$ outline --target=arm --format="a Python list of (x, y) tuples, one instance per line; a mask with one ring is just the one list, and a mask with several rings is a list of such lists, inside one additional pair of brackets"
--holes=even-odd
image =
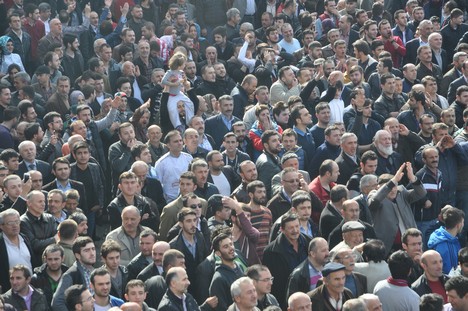
[(254, 70), (256, 61), (254, 59), (250, 59), (246, 58), (246, 54), (248, 46), (248, 42), (246, 40), (239, 52), (238, 59), (241, 63), (247, 67), (248, 67), (249, 71), (250, 72), (252, 72)]
[(45, 249), (48, 245), (57, 243), (56, 236), (57, 235), (53, 235), (55, 236), (44, 239), (41, 239), (37, 238), (34, 229), (28, 221), (21, 221), (21, 233), (22, 233), (27, 237), (31, 244), (31, 246), (34, 252), (39, 252)]
[(127, 165), (131, 159), (131, 153), (129, 152), (125, 152), (119, 148), (110, 148), (109, 155), (109, 161), (111, 164), (112, 169), (118, 172), (123, 172), (127, 166)]
[(114, 121), (118, 113), (118, 110), (114, 108), (111, 108), (106, 116), (102, 119), (95, 121), (96, 127), (97, 125), (98, 132), (100, 132), (105, 129), (110, 127)]
[(68, 308), (66, 307), (65, 296), (64, 294), (66, 289), (67, 289), (74, 284), (73, 283), (71, 276), (69, 274), (65, 274), (60, 281), (57, 288), (52, 300), (52, 310), (55, 311), (68, 311)]
[(243, 231), (249, 240), (250, 240), (256, 244), (259, 238), (260, 234), (260, 233), (257, 229), (253, 227), (249, 219), (246, 217), (244, 212), (240, 212), (242, 213), (237, 214), (239, 220)]
[(375, 192), (370, 194), (368, 199), (369, 209), (372, 210), (376, 210), (381, 208), (381, 204), (382, 202), (395, 185), (392, 181), (389, 181), (386, 185), (381, 187)]

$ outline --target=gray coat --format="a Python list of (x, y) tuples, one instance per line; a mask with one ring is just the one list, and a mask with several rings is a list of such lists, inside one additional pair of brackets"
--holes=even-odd
[(402, 186), (398, 186), (398, 192), (395, 200), (392, 201), (387, 198), (388, 193), (392, 190), (395, 185), (392, 181), (386, 182), (388, 183), (377, 190), (372, 191), (369, 195), (368, 200), (369, 206), (374, 222), (374, 227), (377, 238), (383, 241), (385, 245), (387, 254), (388, 255), (392, 247), (395, 236), (399, 228), (398, 222), (399, 224), (397, 213), (400, 213), (403, 224), (405, 228), (415, 228), (417, 227), (411, 207), (411, 204), (426, 196), (426, 191), (419, 179), (413, 185), (414, 189), (408, 190)]

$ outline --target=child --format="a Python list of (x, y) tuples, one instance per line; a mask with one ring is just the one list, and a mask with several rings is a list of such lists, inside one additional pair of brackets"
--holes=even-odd
[(183, 70), (187, 60), (186, 56), (181, 53), (175, 53), (169, 61), (169, 66), (170, 70), (167, 71), (162, 80), (162, 85), (169, 87), (168, 111), (170, 120), (174, 128), (180, 130), (186, 126), (182, 124), (179, 117), (179, 113), (177, 107), (177, 103), (181, 101), (184, 102), (185, 114), (185, 120), (190, 120), (194, 115), (194, 105), (187, 96), (182, 93), (183, 82), (185, 78)]

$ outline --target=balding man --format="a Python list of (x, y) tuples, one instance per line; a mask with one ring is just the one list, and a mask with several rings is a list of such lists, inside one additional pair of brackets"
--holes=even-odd
[(120, 310), (125, 311), (142, 311), (142, 308), (138, 303), (134, 302), (126, 302), (120, 306)]
[(149, 150), (151, 154), (152, 161), (152, 165), (163, 155), (169, 151), (165, 144), (161, 142), (162, 135), (162, 131), (160, 127), (157, 125), (152, 125), (148, 127), (147, 136), (148, 140), (146, 144), (149, 148)]
[(44, 57), (49, 50), (50, 45), (54, 43), (59, 43), (63, 45), (62, 22), (57, 18), (53, 18), (55, 19), (50, 20), (49, 24), (50, 28), (50, 32), (44, 37), (39, 40), (37, 50), (37, 56), (39, 57), (40, 63), (43, 63)]
[(152, 251), (152, 256), (153, 262), (148, 265), (137, 275), (137, 279), (139, 279), (144, 282), (153, 276), (163, 275), (163, 259), (164, 253), (170, 249), (169, 243), (163, 241), (159, 241), (153, 244)]
[(425, 294), (433, 293), (441, 295), (444, 299), (444, 303), (447, 303), (447, 297), (446, 292), (444, 287), (446, 282), (449, 278), (447, 275), (443, 274), (443, 263), (441, 255), (437, 251), (433, 250), (428, 250), (422, 254), (420, 263), (424, 271), (424, 273), (410, 286), (417, 294), (421, 296)]
[(302, 292), (296, 292), (289, 297), (288, 302), (288, 311), (311, 311), (312, 309), (312, 303), (308, 295)]
[(21, 232), (27, 237), (31, 244), (33, 251), (33, 255), (39, 262), (43, 252), (47, 246), (58, 242), (57, 224), (53, 216), (47, 213), (44, 213), (46, 200), (45, 195), (41, 192), (33, 189), (27, 196), (27, 212), (21, 216)]
[(359, 298), (363, 300), (365, 302), (368, 311), (382, 311), (382, 304), (379, 299), (379, 297), (373, 294), (366, 293), (366, 294), (361, 295)]
[(121, 215), (122, 225), (112, 231), (107, 235), (106, 240), (112, 239), (118, 242), (122, 249), (121, 254), (121, 265), (127, 265), (139, 252), (139, 243), (140, 235), (141, 231), (145, 229), (150, 229), (140, 225), (141, 218), (139, 209), (133, 205), (129, 205), (123, 209)]
[(19, 144), (18, 149), (21, 156), (23, 160), (20, 163), (16, 174), (23, 178), (24, 174), (27, 172), (34, 170), (41, 172), (46, 184), (52, 180), (51, 175), (51, 168), (50, 164), (44, 161), (36, 159), (37, 154), (36, 145), (31, 141), (24, 141)]

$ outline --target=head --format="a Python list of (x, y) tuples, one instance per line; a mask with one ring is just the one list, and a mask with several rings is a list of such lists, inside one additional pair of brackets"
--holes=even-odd
[(233, 300), (239, 308), (244, 309), (250, 309), (254, 308), (257, 304), (257, 293), (256, 288), (253, 281), (248, 277), (241, 277), (232, 283), (231, 288), (231, 295)]

